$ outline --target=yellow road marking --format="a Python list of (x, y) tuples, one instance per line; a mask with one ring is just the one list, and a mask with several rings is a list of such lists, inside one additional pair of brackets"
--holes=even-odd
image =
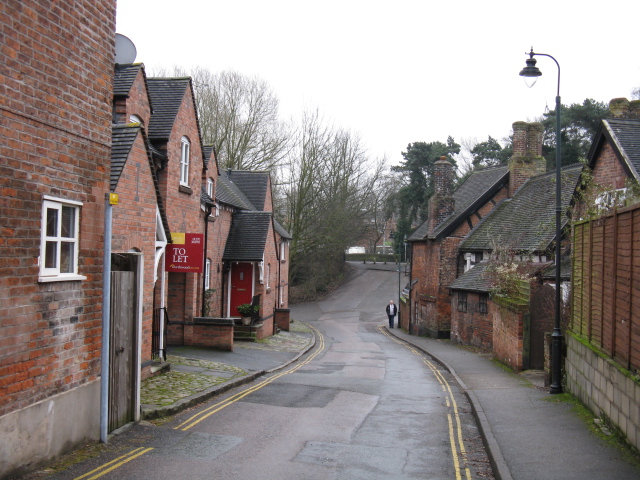
[(305, 360), (291, 368), (270, 377), (251, 387), (209, 407), (197, 413), (179, 425), (173, 428), (185, 431), (193, 427), (210, 416), (240, 400), (250, 394), (268, 385), (277, 379), (294, 372), (311, 362), (316, 357), (324, 350), (324, 338), (320, 332), (314, 327), (308, 325), (319, 339), (319, 346), (317, 350)]
[(467, 456), (462, 434), (461, 421), (459, 415), (457, 403), (449, 384), (445, 378), (435, 365), (426, 358), (424, 353), (418, 350), (411, 345), (394, 337), (382, 326), (378, 326), (378, 330), (393, 341), (403, 346), (416, 355), (422, 358), (423, 363), (430, 369), (440, 384), (443, 391), (447, 394), (446, 401), (446, 407), (453, 409), (453, 419), (450, 412), (448, 415), (449, 435), (453, 461), (457, 480), (461, 479), (460, 463), (464, 464), (465, 475), (467, 480), (471, 480), (471, 474), (468, 465)]
[[(140, 447), (124, 455), (104, 464), (97, 468), (74, 479), (75, 480), (79, 480), (87, 478), (86, 480), (94, 480), (112, 471), (130, 461), (154, 449), (152, 448), (146, 448)], [(102, 472), (101, 470), (110, 465), (113, 465)], [(88, 478), (88, 476), (100, 471), (101, 472)]]

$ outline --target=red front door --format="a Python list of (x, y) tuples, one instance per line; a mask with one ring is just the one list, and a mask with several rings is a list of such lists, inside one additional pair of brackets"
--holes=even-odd
[(231, 269), (230, 305), (230, 316), (241, 316), (237, 310), (237, 306), (242, 304), (251, 303), (253, 294), (252, 288), (253, 284), (253, 263), (233, 263)]

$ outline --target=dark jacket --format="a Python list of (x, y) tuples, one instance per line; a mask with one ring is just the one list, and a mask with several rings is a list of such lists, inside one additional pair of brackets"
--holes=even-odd
[(398, 309), (396, 305), (394, 304), (393, 303), (394, 308), (394, 312), (392, 314), (391, 312), (391, 304), (388, 304), (386, 308), (386, 311), (387, 315), (395, 315), (398, 313)]

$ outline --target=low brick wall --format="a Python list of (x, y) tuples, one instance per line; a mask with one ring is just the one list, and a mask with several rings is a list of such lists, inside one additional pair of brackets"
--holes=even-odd
[(261, 319), (261, 324), (256, 324), (257, 329), (256, 332), (256, 340), (260, 340), (272, 336), (274, 332), (274, 317), (272, 316), (266, 319)]
[(631, 444), (640, 450), (640, 382), (633, 379), (629, 373), (616, 364), (612, 359), (599, 355), (591, 348), (580, 341), (568, 332), (565, 337), (567, 345), (567, 354), (565, 365), (567, 389), (597, 415), (605, 417), (623, 433)]
[(276, 326), (282, 330), (286, 331), (290, 331), (290, 309), (275, 309), (275, 318)]
[(181, 345), (190, 346), (209, 347), (227, 351), (233, 351), (233, 343), (234, 323), (233, 319), (221, 318), (195, 317), (191, 321), (187, 321), (178, 323), (173, 321), (169, 326), (169, 332), (167, 344), (177, 346)]

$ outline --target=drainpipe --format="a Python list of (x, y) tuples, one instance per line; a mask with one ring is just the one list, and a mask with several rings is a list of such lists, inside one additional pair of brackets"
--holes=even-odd
[(101, 387), (100, 410), (100, 441), (107, 444), (108, 425), (109, 373), (110, 365), (109, 361), (110, 343), (110, 316), (111, 290), (110, 286), (111, 268), (111, 249), (112, 227), (112, 206), (110, 202), (110, 196), (108, 192), (105, 196), (104, 239), (103, 272), (103, 292), (102, 315)]
[[(204, 238), (203, 273), (203, 288), (202, 293), (201, 316), (205, 318), (206, 302), (206, 265), (207, 261), (208, 241), (208, 228), (209, 216), (211, 215), (212, 207), (209, 203), (205, 206), (204, 227)], [(211, 269), (208, 276), (211, 277)]]

